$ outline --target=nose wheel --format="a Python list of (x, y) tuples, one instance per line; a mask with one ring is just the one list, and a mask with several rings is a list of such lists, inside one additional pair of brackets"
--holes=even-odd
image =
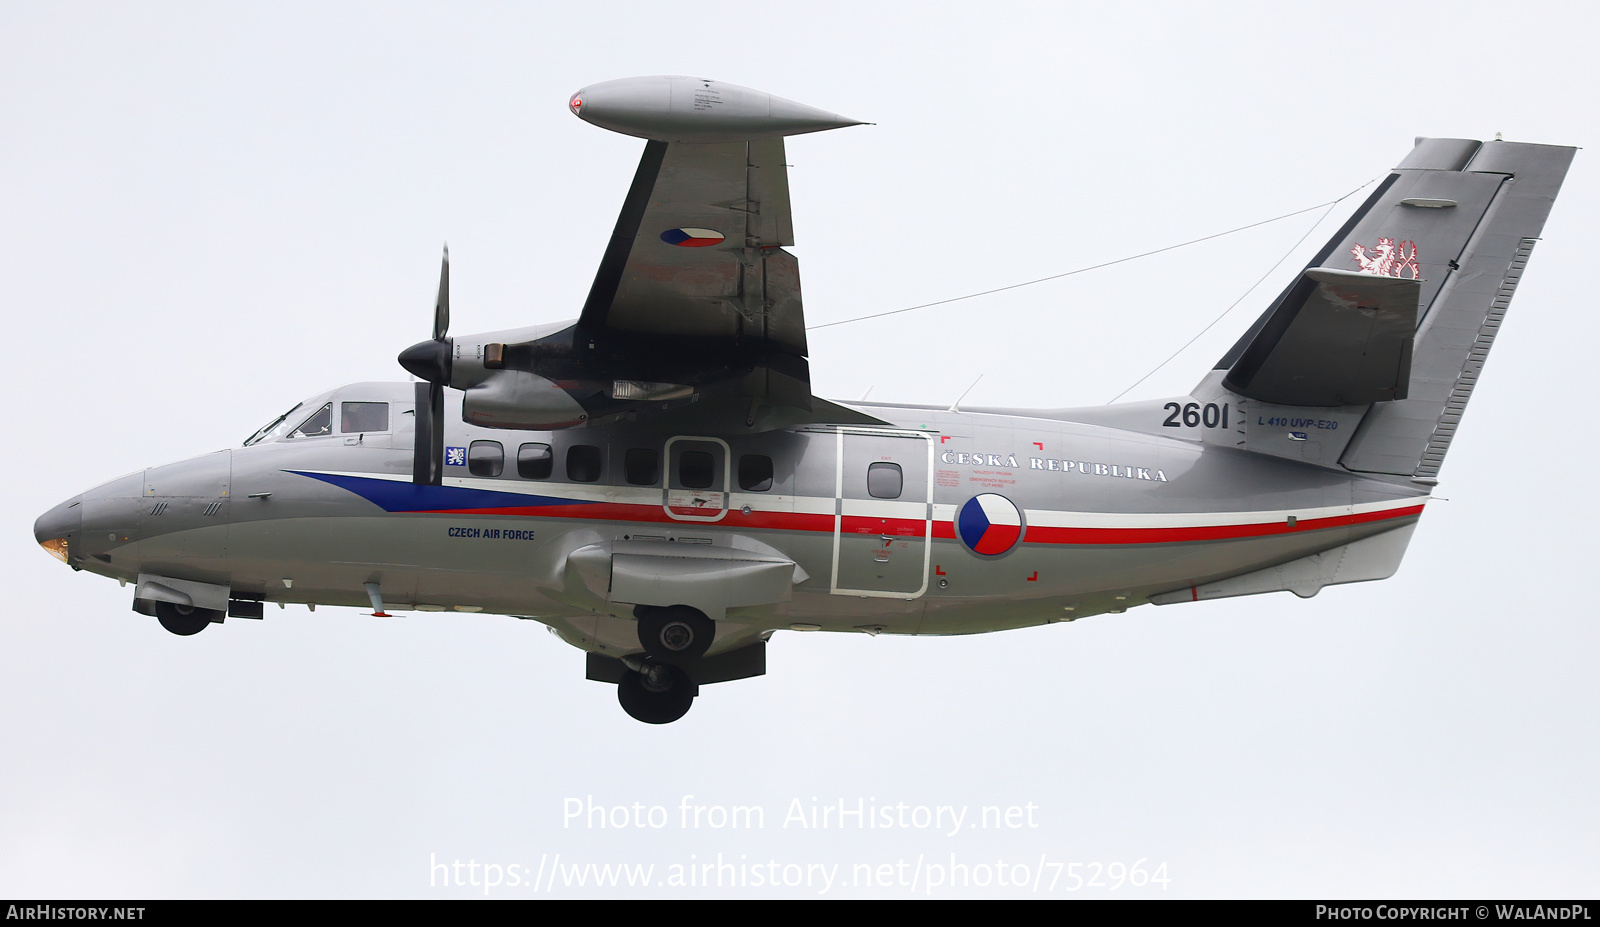
[(176, 635), (189, 636), (196, 634), (205, 629), (220, 613), (214, 610), (178, 605), (166, 602), (156, 602), (154, 608), (156, 618), (163, 628)]
[(622, 707), (633, 719), (650, 724), (666, 724), (677, 720), (687, 713), (697, 693), (697, 687), (683, 670), (676, 666), (661, 664), (645, 664), (642, 671), (628, 669), (617, 686), (617, 697)]

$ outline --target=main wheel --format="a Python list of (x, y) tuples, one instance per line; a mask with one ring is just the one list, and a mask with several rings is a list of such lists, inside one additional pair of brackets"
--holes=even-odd
[(215, 611), (191, 606), (182, 606), (166, 602), (156, 602), (155, 607), (156, 617), (163, 628), (174, 634), (182, 636), (191, 636), (203, 630), (211, 623)]
[(638, 633), (641, 645), (650, 656), (660, 662), (681, 666), (695, 661), (709, 649), (715, 635), (715, 622), (698, 610), (689, 606), (649, 607), (638, 617)]
[(631, 670), (627, 671), (618, 685), (617, 694), (620, 705), (630, 716), (639, 721), (652, 724), (666, 724), (677, 720), (687, 713), (696, 695), (697, 688), (684, 671), (676, 666), (662, 665), (653, 667), (648, 675)]

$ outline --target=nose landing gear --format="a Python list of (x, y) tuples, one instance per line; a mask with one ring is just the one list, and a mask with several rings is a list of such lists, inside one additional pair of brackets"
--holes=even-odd
[(154, 602), (153, 607), (155, 616), (163, 628), (176, 635), (189, 636), (199, 633), (214, 621), (220, 620), (222, 613), (214, 610), (163, 602)]

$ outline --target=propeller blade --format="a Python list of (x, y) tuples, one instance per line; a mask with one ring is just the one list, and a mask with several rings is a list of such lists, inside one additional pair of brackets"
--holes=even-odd
[(415, 388), (415, 433), (413, 483), (419, 485), (440, 485), (442, 481), (444, 446), (443, 415), (444, 386), (438, 383), (416, 383)]
[(449, 269), (448, 248), (446, 245), (443, 255), (439, 288), (435, 312), (432, 340), (441, 341), (447, 336), (449, 324)]
[(453, 347), (447, 336), (449, 324), (449, 262), (447, 245), (443, 254), (438, 295), (435, 309), (432, 339), (412, 346), (401, 353), (399, 360), (403, 367), (424, 381), (415, 385), (415, 437), (413, 461), (413, 483), (419, 485), (441, 485), (444, 464), (444, 389), (451, 376), (451, 354)]
[(430, 485), (439, 485), (442, 480), (444, 461), (444, 396), (445, 388), (442, 383), (431, 383), (429, 391), (430, 416), (432, 420), (432, 442), (428, 449), (429, 453)]

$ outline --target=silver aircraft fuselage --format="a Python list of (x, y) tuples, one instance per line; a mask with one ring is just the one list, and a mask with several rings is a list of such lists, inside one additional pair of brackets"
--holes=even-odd
[[(494, 613), (537, 619), (583, 650), (619, 657), (640, 650), (632, 607), (608, 589), (610, 577), (585, 566), (582, 551), (599, 547), (609, 557), (740, 556), (793, 564), (779, 602), (727, 608), (719, 617), (710, 656), (763, 640), (779, 629), (958, 635), (1038, 625), (1138, 606), (1284, 588), (1308, 595), (1324, 584), (1388, 576), (1427, 499), (1427, 486), (1400, 478), (1371, 477), (1229, 446), (1282, 427), (1235, 398), (1061, 411), (953, 411), (881, 404), (859, 405), (895, 427), (810, 426), (757, 434), (678, 435), (629, 424), (542, 432), (479, 428), (447, 414), (447, 466), (441, 486), (414, 485), (413, 384), (365, 383), (336, 389), (300, 404), (388, 403), (388, 430), (344, 432), (288, 437), (293, 417), (260, 442), (130, 474), (70, 499), (38, 519), (37, 539), (72, 537), (65, 556), (74, 567), (132, 583), (151, 575), (227, 588), (233, 597), (278, 604), (365, 606), (375, 583), (387, 609)], [(1371, 575), (1323, 573), (1304, 581), (1273, 571), (1378, 536), (1395, 539), (1387, 570)], [(1240, 575), (1258, 576), (1253, 588), (1206, 585)]]
[(181, 636), (233, 617), (263, 619), (268, 603), (506, 614), (541, 621), (584, 652), (586, 678), (613, 684), (627, 714), (656, 725), (682, 718), (703, 685), (764, 674), (766, 640), (778, 629), (957, 635), (1060, 622), (1134, 607), (1283, 591), (1309, 597), (1328, 585), (1384, 579), (1396, 571), (1576, 149), (1530, 143), (1423, 137), (1387, 175), (1187, 396), (1063, 411), (830, 403), (814, 395), (788, 185), (785, 138), (864, 123), (748, 88), (696, 77), (656, 75), (588, 85), (567, 100), (578, 119), (647, 141), (577, 320), (461, 336), (450, 335), (449, 258), (443, 253), (430, 335), (397, 357), (419, 383), (355, 383), (306, 400), (234, 449), (128, 475), (59, 505), (35, 522), (36, 540), (70, 566), (135, 583), (133, 608)]

